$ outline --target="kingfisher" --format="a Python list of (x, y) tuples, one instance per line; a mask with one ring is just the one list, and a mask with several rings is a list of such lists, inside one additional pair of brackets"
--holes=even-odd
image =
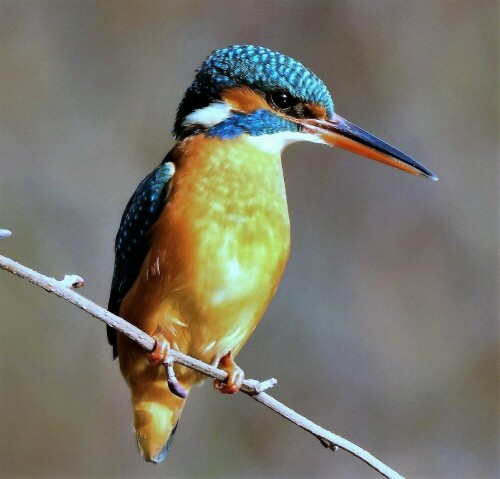
[(239, 390), (245, 375), (233, 360), (257, 325), (275, 293), (289, 256), (290, 246), (290, 226), (280, 152), (288, 145), (300, 141), (337, 146), (408, 172), (436, 180), (436, 175), (410, 157), (335, 113), (333, 100), (323, 81), (299, 62), (285, 55), (260, 46), (234, 45), (211, 52), (197, 71), (178, 108), (173, 131), (176, 143), (159, 166), (143, 179), (125, 208), (115, 243), (115, 264), (108, 309), (154, 337), (155, 349), (148, 353), (127, 337), (108, 326), (108, 339), (119, 362), (121, 372), (131, 390), (134, 424), (139, 451), (146, 461), (159, 463), (166, 457), (189, 390), (203, 379), (200, 374), (182, 366), (174, 365), (179, 388), (169, 387), (163, 362), (170, 348), (218, 366), (228, 373), (226, 382), (215, 381), (215, 388), (230, 394)]

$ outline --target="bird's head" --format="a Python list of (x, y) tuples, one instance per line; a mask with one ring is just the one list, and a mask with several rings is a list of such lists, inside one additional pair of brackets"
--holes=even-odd
[(339, 116), (335, 112), (332, 98), (324, 82), (299, 62), (287, 56), (265, 48), (251, 45), (236, 45), (214, 51), (203, 63), (198, 70), (194, 81), (187, 91), (178, 109), (174, 132), (177, 139), (182, 139), (194, 134), (203, 133), (210, 137), (230, 139), (245, 135), (262, 149), (279, 152), (288, 144), (298, 141), (309, 141), (343, 148), (414, 174), (437, 180), (433, 173), (402, 152)]

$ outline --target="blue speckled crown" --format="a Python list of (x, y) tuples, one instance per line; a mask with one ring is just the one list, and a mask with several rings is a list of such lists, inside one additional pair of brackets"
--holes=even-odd
[(301, 101), (320, 104), (325, 107), (329, 116), (333, 115), (333, 102), (331, 96), (322, 80), (306, 68), (299, 62), (287, 56), (263, 47), (248, 45), (234, 45), (223, 49), (216, 50), (206, 59), (198, 70), (194, 81), (187, 91), (179, 107), (174, 128), (175, 135), (179, 137), (182, 133), (182, 120), (190, 113), (208, 105), (213, 101), (219, 99), (222, 91), (240, 85), (247, 85), (266, 92), (283, 90), (288, 92)]

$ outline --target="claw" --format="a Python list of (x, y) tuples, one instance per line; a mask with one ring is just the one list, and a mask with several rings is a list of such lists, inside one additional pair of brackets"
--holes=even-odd
[(167, 384), (171, 393), (185, 400), (188, 396), (188, 392), (181, 386), (176, 377), (172, 361), (167, 361), (167, 364), (165, 365), (166, 369), (167, 380)]
[(146, 353), (146, 357), (151, 365), (157, 365), (165, 362), (165, 361), (170, 349), (170, 344), (169, 342), (161, 331), (160, 331), (151, 336), (155, 339), (155, 344), (154, 349), (150, 352)]
[(244, 378), (244, 372), (234, 361), (230, 352), (229, 352), (221, 358), (219, 362), (218, 367), (226, 372), (228, 375), (224, 381), (214, 380), (214, 388), (225, 394), (233, 394), (239, 391), (242, 385)]

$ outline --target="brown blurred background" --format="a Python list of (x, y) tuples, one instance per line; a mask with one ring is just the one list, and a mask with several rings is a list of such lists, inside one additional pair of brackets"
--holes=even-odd
[[(293, 145), (283, 154), (292, 225), (292, 256), (272, 307), (238, 358), (249, 377), (280, 379), (274, 395), (319, 423), (356, 442), (409, 478), (498, 478), (499, 349), (498, 344), (498, 104), (498, 2), (492, 1), (45, 1), (0, 1), (0, 227), (12, 229), (15, 236), (0, 243), (1, 252), (49, 275), (80, 274), (86, 279), (85, 295), (106, 306), (112, 271), (114, 238), (124, 206), (139, 181), (160, 162), (173, 143), (170, 133), (177, 105), (201, 61), (213, 49), (235, 43), (257, 43), (296, 57), (322, 77), (331, 89), (338, 113), (410, 153), (441, 177), (436, 184), (339, 151), (308, 144)], [(2, 271), (0, 275), (1, 331), (0, 476), (5, 477), (248, 477), (374, 478), (379, 476), (346, 452), (328, 453), (314, 439), (247, 398), (217, 396), (208, 382), (191, 395), (167, 462), (158, 466), (142, 463), (134, 443), (128, 393), (106, 341), (104, 326), (75, 308)]]

